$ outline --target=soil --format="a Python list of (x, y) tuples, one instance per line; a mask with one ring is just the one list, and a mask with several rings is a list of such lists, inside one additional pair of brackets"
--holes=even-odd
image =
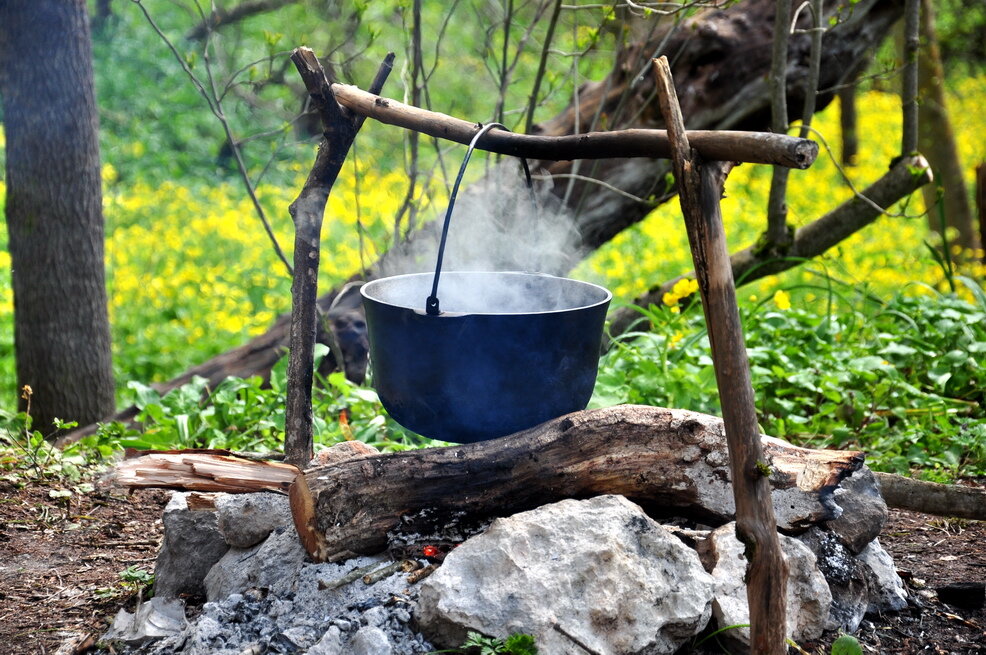
[[(161, 514), (171, 492), (160, 490), (140, 490), (128, 495), (124, 490), (97, 486), (96, 490), (76, 492), (64, 499), (57, 496), (61, 486), (34, 482), (23, 486), (0, 482), (0, 655), (50, 654), (67, 655), (81, 654), (103, 634), (120, 608), (134, 609), (137, 587), (121, 579), (120, 573), (129, 567), (151, 573), (162, 534)], [(983, 583), (986, 578), (986, 522), (947, 519), (893, 509), (879, 541), (893, 557), (913, 599), (905, 611), (866, 619), (857, 634), (865, 653), (986, 654), (986, 613), (980, 597), (968, 607), (943, 604), (935, 590), (953, 583)], [(818, 645), (805, 652), (828, 653), (828, 646)], [(830, 644), (833, 639), (822, 639), (819, 644)]]

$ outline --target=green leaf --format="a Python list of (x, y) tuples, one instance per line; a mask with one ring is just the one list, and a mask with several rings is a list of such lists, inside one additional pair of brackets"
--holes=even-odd
[(858, 641), (855, 637), (848, 635), (842, 635), (832, 643), (831, 655), (862, 655), (862, 649)]
[(511, 655), (537, 655), (538, 652), (533, 635), (517, 633), (509, 636), (504, 643), (505, 652)]

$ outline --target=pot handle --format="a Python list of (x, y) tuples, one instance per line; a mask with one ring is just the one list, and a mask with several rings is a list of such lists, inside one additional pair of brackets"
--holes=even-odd
[[(437, 295), (438, 287), (451, 216), (461, 181), (473, 151), (481, 138), (495, 127), (508, 131), (504, 125), (494, 122), (483, 125), (470, 141), (467, 151), (452, 189), (442, 229), (431, 293), (426, 300), (425, 310), (427, 314), (432, 316), (440, 314), (440, 305)], [(527, 186), (531, 193), (536, 210), (538, 209), (536, 196), (533, 190), (533, 182), (526, 158), (521, 158)]]

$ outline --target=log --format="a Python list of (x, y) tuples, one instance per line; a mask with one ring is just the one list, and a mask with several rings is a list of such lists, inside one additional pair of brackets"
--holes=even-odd
[[(653, 513), (689, 515), (720, 523), (732, 520), (735, 511), (725, 433), (720, 418), (690, 411), (627, 405), (577, 412), (514, 435), (479, 443), (371, 456), (308, 470), (291, 489), (292, 502), (310, 509), (296, 525), (311, 527), (300, 535), (304, 544), (318, 544), (309, 553), (319, 561), (332, 561), (352, 555), (379, 552), (386, 547), (386, 533), (397, 526), (401, 516), (429, 508), (444, 516), (456, 511), (479, 517), (505, 516), (567, 498), (582, 498), (605, 494), (621, 494), (638, 502)], [(763, 444), (779, 529), (793, 534), (841, 514), (833, 495), (839, 482), (863, 466), (864, 453), (852, 451), (822, 451), (799, 448), (775, 439), (764, 438)]]
[(913, 479), (899, 475), (876, 472), (882, 494), (889, 507), (936, 515), (979, 520), (986, 520), (986, 489), (952, 484), (948, 485)]

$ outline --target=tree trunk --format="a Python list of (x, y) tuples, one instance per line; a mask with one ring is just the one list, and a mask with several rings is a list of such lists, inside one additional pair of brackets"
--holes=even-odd
[(931, 0), (921, 0), (921, 35), (923, 41), (918, 60), (919, 76), (919, 119), (918, 146), (920, 151), (929, 160), (937, 182), (925, 187), (923, 191), (930, 229), (941, 234), (946, 226), (957, 230), (956, 243), (966, 249), (975, 249), (979, 244), (958, 151), (947, 108), (944, 87), (944, 72), (934, 26), (934, 8)]
[(55, 417), (87, 424), (108, 415), (114, 408), (114, 388), (105, 284), (103, 227), (97, 109), (94, 91), (89, 23), (84, 0), (10, 0), (0, 4), (0, 95), (3, 101), (6, 136), (6, 214), (11, 258), (15, 314), (14, 328), (18, 387), (31, 386), (30, 408), (36, 428), (49, 433)]

